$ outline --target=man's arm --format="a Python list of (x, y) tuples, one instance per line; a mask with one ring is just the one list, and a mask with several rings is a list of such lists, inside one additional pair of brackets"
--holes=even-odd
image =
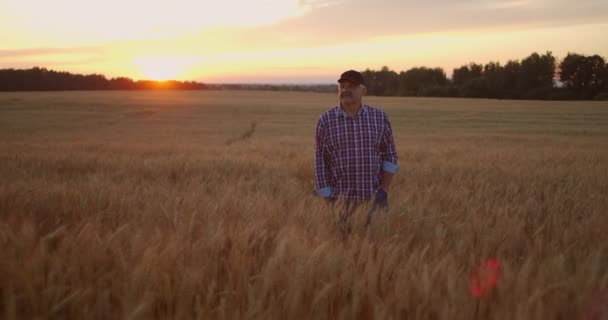
[(316, 195), (323, 197), (331, 197), (334, 191), (331, 185), (329, 162), (327, 158), (326, 149), (327, 130), (322, 118), (320, 118), (317, 124), (315, 143), (315, 175)]
[(386, 191), (389, 189), (393, 176), (399, 169), (397, 162), (398, 158), (392, 132), (392, 128), (389, 121), (387, 116), (384, 114), (384, 128), (381, 143), (380, 149), (382, 154), (382, 173), (381, 188)]

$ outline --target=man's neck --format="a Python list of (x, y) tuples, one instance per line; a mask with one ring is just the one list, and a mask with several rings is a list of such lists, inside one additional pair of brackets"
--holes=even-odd
[(362, 103), (358, 102), (360, 103), (346, 104), (341, 104), (341, 107), (349, 116), (354, 117), (359, 111), (362, 106)]

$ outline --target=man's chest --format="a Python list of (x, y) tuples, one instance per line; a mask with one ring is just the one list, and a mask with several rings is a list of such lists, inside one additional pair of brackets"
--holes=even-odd
[(377, 150), (381, 142), (382, 137), (382, 133), (384, 129), (383, 122), (373, 118), (365, 118), (355, 119), (342, 117), (335, 120), (329, 128), (328, 142), (328, 147), (334, 151), (344, 151), (354, 149), (372, 151)]

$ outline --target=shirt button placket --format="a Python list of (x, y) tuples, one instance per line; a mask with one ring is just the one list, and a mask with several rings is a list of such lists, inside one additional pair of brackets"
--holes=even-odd
[[(359, 176), (360, 172), (359, 153), (359, 147), (360, 149), (359, 141), (361, 137), (357, 134), (359, 133), (358, 126), (358, 117), (352, 119), (353, 124), (354, 138), (354, 151), (355, 173), (355, 186), (359, 186), (358, 185), (360, 181)], [(359, 198), (359, 192), (358, 188), (355, 188), (356, 197)]]

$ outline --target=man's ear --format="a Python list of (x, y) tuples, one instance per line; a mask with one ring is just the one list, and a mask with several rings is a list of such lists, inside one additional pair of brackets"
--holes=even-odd
[(367, 89), (365, 85), (361, 85), (362, 87), (362, 94), (363, 96), (367, 95)]

